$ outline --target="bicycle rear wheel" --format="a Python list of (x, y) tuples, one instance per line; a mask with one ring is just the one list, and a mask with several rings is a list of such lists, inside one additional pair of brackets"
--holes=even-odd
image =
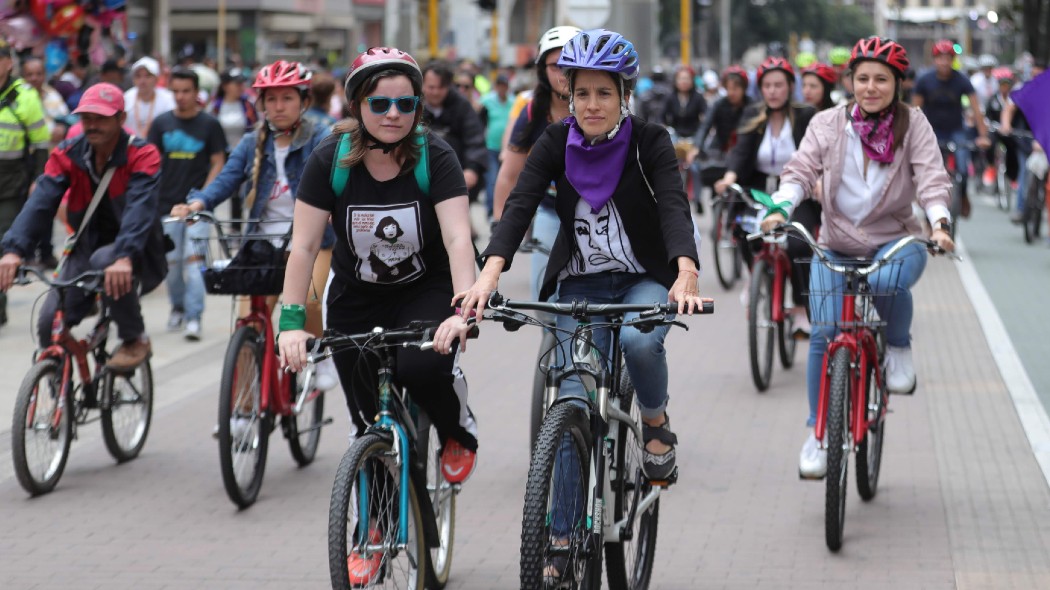
[(34, 496), (52, 491), (61, 477), (68, 459), (73, 433), (73, 411), (71, 397), (63, 390), (61, 365), (54, 359), (47, 359), (34, 364), (24, 378), (17, 394), (12, 425), (12, 456), (18, 481), (27, 492)]
[[(310, 383), (310, 390), (305, 393), (306, 398), (301, 411), (297, 414), (282, 417), (282, 420), (292, 456), (299, 466), (306, 466), (313, 462), (317, 452), (324, 419), (324, 392), (315, 388)], [(285, 375), (289, 390), (288, 394), (294, 406), (299, 392), (299, 379), (295, 374), (289, 373)]]
[(793, 365), (794, 358), (797, 347), (797, 342), (794, 335), (794, 322), (793, 315), (787, 310), (788, 302), (794, 302), (790, 276), (785, 272), (781, 284), (781, 304), (783, 308), (783, 320), (777, 323), (777, 338), (780, 363), (784, 369), (790, 369)]
[[(655, 556), (659, 515), (659, 496), (646, 508), (636, 508), (655, 490), (641, 471), (643, 442), (637, 439), (634, 431), (628, 424), (617, 422), (615, 460), (609, 481), (613, 492), (613, 522), (619, 522), (627, 518), (635, 510), (632, 527), (623, 531), (621, 541), (605, 541), (606, 570), (609, 586), (612, 590), (640, 590), (649, 587)], [(627, 371), (622, 371), (617, 404), (621, 411), (629, 414), (636, 423), (641, 424), (640, 414), (634, 402), (634, 389)]]
[[(330, 573), (333, 590), (357, 587), (424, 590), (426, 580), (425, 555), (426, 551), (421, 510), (414, 486), (409, 481), (402, 481), (398, 459), (408, 460), (395, 452), (390, 441), (379, 434), (368, 433), (355, 440), (343, 457), (338, 467), (331, 496), (328, 531), (328, 546)], [(400, 495), (403, 489), (408, 494), (407, 521), (401, 524), (399, 513)], [(352, 559), (361, 567), (355, 569), (355, 579), (351, 581), (347, 563)], [(400, 543), (398, 538), (400, 525), (406, 526), (406, 543)]]
[(865, 502), (875, 498), (881, 465), (881, 458), (886, 421), (886, 392), (878, 387), (877, 376), (878, 367), (869, 365), (864, 376), (864, 382), (866, 405), (866, 419), (869, 425), (867, 430), (859, 441), (856, 457), (857, 461), (856, 472), (858, 493)]
[(108, 371), (103, 382), (101, 413), (101, 423), (104, 441), (109, 452), (118, 463), (133, 459), (139, 455), (145, 443), (151, 423), (153, 400), (153, 383), (151, 366), (148, 359), (130, 372), (120, 372)]
[(845, 514), (849, 449), (849, 406), (850, 384), (850, 351), (844, 347), (835, 351), (830, 367), (830, 382), (826, 429), (827, 447), (826, 501), (825, 510), (825, 526), (826, 544), (831, 551), (836, 552), (841, 548)]
[(776, 326), (772, 320), (772, 305), (773, 271), (764, 260), (756, 260), (753, 267), (749, 292), (748, 335), (751, 373), (755, 386), (761, 393), (769, 387), (773, 362), (774, 348), (774, 330)]
[(218, 424), (220, 465), (225, 489), (230, 499), (241, 508), (251, 506), (257, 498), (262, 482), (266, 461), (269, 435), (272, 429), (272, 418), (263, 415), (261, 408), (262, 346), (258, 332), (253, 327), (241, 326), (234, 334), (227, 349), (220, 385)]
[(740, 265), (736, 242), (731, 233), (731, 225), (729, 221), (730, 207), (722, 201), (716, 199), (713, 208), (713, 225), (712, 230), (714, 259), (716, 275), (721, 286), (726, 290), (730, 290), (740, 275)]
[(438, 536), (439, 546), (429, 548), (429, 559), (426, 570), (427, 576), (427, 587), (433, 590), (439, 590), (447, 584), (451, 569), (455, 531), (456, 492), (443, 476), (440, 468), (441, 444), (436, 430), (425, 413), (420, 410), (417, 431), (418, 435), (419, 459), (422, 463), (421, 472), (426, 474), (426, 483)]
[(593, 467), (591, 460), (591, 441), (588, 411), (572, 402), (563, 402), (552, 406), (547, 413), (539, 434), (530, 466), (524, 504), (521, 541), (520, 580), (522, 588), (546, 588), (555, 584), (545, 582), (545, 569), (551, 560), (565, 560), (557, 587), (596, 589), (601, 587), (601, 565), (602, 553), (600, 512), (595, 522), (587, 486)]

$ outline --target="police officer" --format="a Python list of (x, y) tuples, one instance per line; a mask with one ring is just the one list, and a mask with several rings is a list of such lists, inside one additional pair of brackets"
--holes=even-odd
[[(50, 134), (46, 125), (42, 104), (38, 92), (22, 79), (13, 76), (12, 48), (0, 37), (0, 176), (3, 180), (0, 184), (0, 236), (7, 232), (25, 201), (30, 175), (34, 178), (42, 173), (47, 159), (50, 145)], [(6, 304), (6, 294), (0, 293), (0, 326), (7, 323)]]

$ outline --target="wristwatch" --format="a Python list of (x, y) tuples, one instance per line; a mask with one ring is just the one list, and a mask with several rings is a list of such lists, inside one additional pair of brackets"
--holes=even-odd
[(950, 236), (952, 233), (952, 225), (950, 221), (944, 220), (939, 220), (934, 226), (933, 230), (940, 230), (945, 232)]

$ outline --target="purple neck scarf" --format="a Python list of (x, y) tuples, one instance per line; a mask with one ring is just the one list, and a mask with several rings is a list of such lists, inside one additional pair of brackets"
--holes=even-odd
[(893, 129), (894, 114), (896, 105), (894, 102), (885, 114), (871, 115), (865, 115), (861, 110), (858, 105), (854, 104), (850, 117), (853, 128), (860, 138), (864, 153), (870, 160), (881, 163), (890, 163), (894, 161), (893, 144), (894, 140)]
[(627, 158), (632, 128), (631, 118), (626, 116), (613, 140), (602, 141), (592, 145), (585, 137), (574, 117), (566, 120), (570, 127), (566, 148), (565, 163), (567, 180), (591, 207), (594, 213), (599, 212), (611, 198), (614, 191), (618, 184)]

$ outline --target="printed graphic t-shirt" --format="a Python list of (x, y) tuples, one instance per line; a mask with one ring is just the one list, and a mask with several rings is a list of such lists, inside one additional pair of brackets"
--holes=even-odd
[(163, 157), (159, 196), (160, 200), (159, 211), (168, 212), (174, 205), (184, 203), (189, 190), (202, 188), (210, 170), (212, 154), (224, 152), (227, 144), (221, 126), (213, 116), (203, 112), (190, 119), (177, 118), (172, 110), (157, 117), (151, 126), (147, 140), (159, 148)]
[(623, 226), (619, 212), (610, 199), (597, 214), (582, 197), (577, 203), (575, 209), (573, 233), (574, 238), (573, 253), (569, 263), (561, 273), (559, 281), (568, 276), (588, 275), (606, 272), (645, 273), (644, 269), (637, 259)]
[(337, 238), (333, 254), (332, 267), (335, 275), (331, 293), (352, 293), (356, 295), (379, 295), (423, 279), (439, 281), (451, 290), (451, 272), (434, 205), (448, 199), (467, 194), (462, 170), (455, 154), (447, 143), (428, 133), (430, 178), (429, 196), (421, 192), (412, 170), (386, 181), (377, 181), (362, 163), (352, 169), (344, 192), (335, 196), (330, 183), (330, 173), (339, 135), (328, 137), (316, 148), (306, 165), (297, 195), (303, 202), (332, 213), (332, 222)]
[[(274, 183), (267, 196), (267, 201), (262, 213), (262, 220), (278, 220), (260, 223), (260, 233), (283, 237), (291, 228), (291, 222), (294, 212), (294, 199), (291, 192), (285, 168), (285, 164), (290, 150), (290, 146), (280, 147), (275, 146), (276, 175)], [(273, 243), (278, 246), (285, 240), (281, 238), (273, 238)]]

